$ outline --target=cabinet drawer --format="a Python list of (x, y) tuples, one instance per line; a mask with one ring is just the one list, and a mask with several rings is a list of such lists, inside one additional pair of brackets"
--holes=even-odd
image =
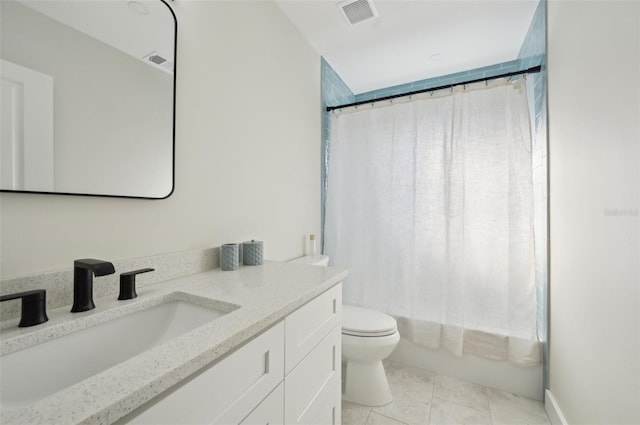
[(284, 423), (284, 384), (280, 383), (266, 399), (241, 422), (241, 425), (267, 425), (271, 424), (275, 425)]
[(284, 323), (280, 322), (227, 357), (192, 378), (168, 391), (164, 394), (144, 405), (126, 417), (123, 423), (140, 424), (213, 424), (217, 423), (232, 424), (239, 424), (282, 380), (284, 376)]
[(300, 362), (285, 378), (285, 423), (289, 424), (306, 423), (339, 423), (341, 388), (341, 327), (338, 323), (311, 353)]
[(342, 284), (339, 283), (289, 315), (285, 319), (285, 373), (289, 373), (333, 328), (341, 322), (342, 302)]

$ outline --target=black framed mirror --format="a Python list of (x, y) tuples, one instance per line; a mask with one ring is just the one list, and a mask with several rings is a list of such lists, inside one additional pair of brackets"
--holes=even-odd
[(171, 195), (174, 186), (175, 116), (175, 69), (177, 22), (171, 7), (162, 0), (1, 0), (0, 5), (0, 48), (2, 87), (1, 98), (0, 191), (11, 192), (163, 199)]

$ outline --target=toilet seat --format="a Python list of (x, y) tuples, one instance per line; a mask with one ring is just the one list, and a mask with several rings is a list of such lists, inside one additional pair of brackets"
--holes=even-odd
[(358, 307), (343, 305), (342, 312), (342, 334), (347, 335), (361, 337), (380, 337), (392, 335), (397, 332), (397, 324), (394, 318), (386, 314), (376, 311)]

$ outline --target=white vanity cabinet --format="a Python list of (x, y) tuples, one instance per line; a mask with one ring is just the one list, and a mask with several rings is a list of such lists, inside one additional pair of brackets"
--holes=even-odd
[(248, 425), (283, 424), (340, 424), (341, 398), (341, 284), (338, 284), (307, 303), (272, 327), (210, 367), (174, 387), (121, 419), (117, 424), (244, 424)]
[(280, 322), (223, 359), (193, 377), (182, 382), (125, 417), (122, 421), (116, 423), (165, 425), (212, 424), (238, 424), (283, 380), (284, 374), (283, 362), (284, 348), (284, 323)]
[(294, 312), (285, 318), (285, 424), (339, 424), (341, 415), (341, 312), (342, 308), (341, 285), (337, 285)]

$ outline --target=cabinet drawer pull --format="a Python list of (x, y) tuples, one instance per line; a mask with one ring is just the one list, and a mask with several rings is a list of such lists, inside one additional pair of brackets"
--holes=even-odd
[(269, 373), (270, 361), (270, 350), (269, 350), (265, 352), (264, 357), (264, 373), (267, 374)]
[(333, 360), (332, 369), (335, 373), (336, 369), (336, 348), (335, 344), (332, 348), (332, 354)]

